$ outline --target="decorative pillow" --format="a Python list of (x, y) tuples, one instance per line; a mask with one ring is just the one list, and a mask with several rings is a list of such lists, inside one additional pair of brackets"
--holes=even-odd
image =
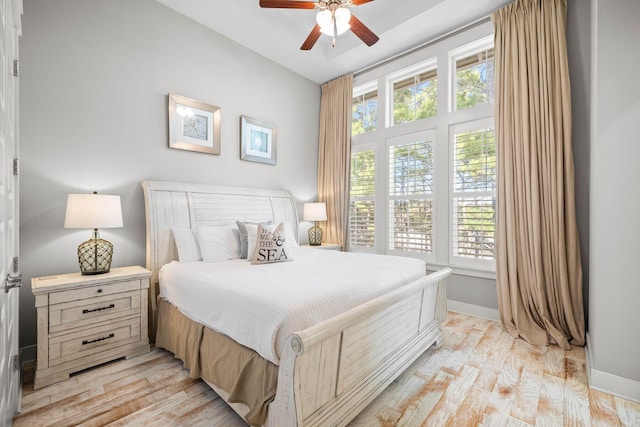
[(211, 227), (202, 227), (198, 228), (196, 233), (198, 242), (201, 250), (203, 262), (217, 262), (240, 258), (240, 252), (239, 229), (234, 225), (229, 226)]
[(193, 230), (184, 228), (172, 228), (172, 232), (178, 253), (178, 261), (183, 262), (202, 261), (201, 251), (197, 240)]
[(291, 225), (287, 223), (286, 225), (285, 223), (285, 233), (287, 241), (287, 245), (290, 247), (299, 247), (299, 245), (294, 233)]
[[(258, 227), (263, 224), (257, 224), (245, 223), (246, 230), (247, 234), (247, 259), (252, 260), (255, 253), (256, 246), (258, 233)], [(264, 224), (263, 227), (267, 228), (269, 231), (273, 231), (277, 225), (268, 224)]]
[(255, 225), (254, 235), (257, 231), (257, 225), (260, 224), (267, 225), (271, 225), (271, 221), (259, 222), (237, 221), (236, 222), (239, 231), (240, 251), (240, 259), (247, 259), (249, 253), (254, 254), (248, 251), (248, 234), (246, 226), (249, 225)]
[(292, 261), (286, 242), (286, 234), (284, 225), (281, 223), (271, 231), (268, 226), (258, 225), (257, 234), (257, 239), (255, 251), (251, 264), (262, 264), (289, 261)]

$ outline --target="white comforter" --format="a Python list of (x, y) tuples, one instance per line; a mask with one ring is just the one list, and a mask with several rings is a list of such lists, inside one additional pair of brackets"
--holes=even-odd
[(233, 260), (215, 263), (195, 262), (173, 262), (162, 267), (159, 273), (160, 294), (193, 320), (232, 338), (237, 342), (254, 350), (273, 363), (278, 364), (286, 339), (289, 335), (327, 319), (396, 288), (425, 276), (425, 265), (423, 261), (411, 258), (339, 252), (305, 248), (293, 248), (293, 262), (258, 265), (252, 265), (246, 260)]

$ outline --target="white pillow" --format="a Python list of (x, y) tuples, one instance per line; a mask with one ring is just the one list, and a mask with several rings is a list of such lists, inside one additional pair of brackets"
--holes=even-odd
[(172, 232), (178, 253), (178, 261), (183, 262), (202, 261), (201, 251), (197, 240), (193, 230), (184, 228), (172, 228)]
[[(263, 264), (281, 262), (292, 261), (293, 259), (287, 246), (287, 238), (284, 224), (280, 223), (277, 227), (273, 227), (258, 225), (256, 247), (255, 252), (251, 259), (251, 264)], [(272, 232), (268, 228), (275, 228)]]
[(203, 261), (208, 262), (217, 262), (240, 258), (240, 245), (238, 228), (233, 224), (228, 226), (212, 227), (198, 227), (196, 234), (201, 251)]

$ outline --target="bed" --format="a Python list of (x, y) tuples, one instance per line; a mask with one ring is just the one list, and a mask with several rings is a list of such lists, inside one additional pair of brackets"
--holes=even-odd
[[(329, 314), (312, 323), (293, 323), (269, 339), (275, 351), (271, 354), (267, 345), (254, 349), (242, 344), (242, 338), (232, 339), (233, 333), (219, 333), (218, 324), (207, 325), (208, 320), (189, 308), (187, 299), (180, 300), (170, 290), (182, 287), (180, 281), (190, 282), (187, 272), (220, 267), (202, 265), (208, 263), (179, 263), (172, 232), (174, 228), (193, 229), (233, 225), (237, 220), (291, 224), (292, 240), (297, 241), (298, 223), (295, 201), (287, 191), (170, 182), (144, 181), (147, 234), (147, 268), (152, 272), (150, 294), (150, 336), (155, 337), (156, 345), (168, 350), (183, 361), (193, 377), (201, 377), (239, 414), (251, 425), (278, 426), (330, 426), (347, 424), (429, 347), (442, 340), (441, 323), (446, 316), (445, 282), (452, 270), (444, 269), (428, 275), (405, 272), (416, 267), (408, 260), (405, 267), (401, 259), (378, 258), (376, 264), (387, 262), (389, 270), (398, 269), (404, 281), (389, 289), (377, 288), (376, 280), (384, 283), (384, 273), (365, 278), (362, 289), (375, 288), (374, 293), (352, 301), (350, 305)], [(296, 247), (294, 261), (262, 270), (283, 272), (287, 269), (299, 269), (294, 275), (304, 278), (299, 286), (313, 286), (293, 297), (304, 299), (309, 290), (321, 287), (310, 283), (314, 276), (302, 276), (303, 265), (344, 264), (355, 266), (363, 256)], [(242, 270), (240, 263), (249, 264), (246, 260), (224, 261), (226, 270), (214, 270), (204, 274), (236, 281), (229, 271)], [(206, 304), (215, 313), (231, 305), (221, 300), (217, 307), (215, 293)], [(163, 277), (162, 293), (158, 282)], [(326, 268), (318, 277), (331, 270)], [(171, 281), (179, 283), (171, 288)]]

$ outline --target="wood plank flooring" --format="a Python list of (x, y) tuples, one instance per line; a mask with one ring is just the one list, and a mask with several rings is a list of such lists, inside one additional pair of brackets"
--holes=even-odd
[[(565, 352), (556, 346), (542, 347), (532, 346), (507, 334), (499, 323), (449, 311), (444, 327), (444, 342), (439, 349), (430, 349), (363, 411), (350, 425), (354, 427), (375, 426), (613, 426), (640, 426), (640, 404), (589, 389), (586, 380), (584, 351), (579, 346)], [(155, 348), (148, 354), (131, 359), (116, 362), (81, 373), (64, 382), (34, 391), (32, 384), (26, 384), (23, 391), (22, 413), (14, 419), (14, 426), (192, 426), (246, 426), (244, 422), (202, 381), (190, 379), (187, 372), (171, 354)]]

